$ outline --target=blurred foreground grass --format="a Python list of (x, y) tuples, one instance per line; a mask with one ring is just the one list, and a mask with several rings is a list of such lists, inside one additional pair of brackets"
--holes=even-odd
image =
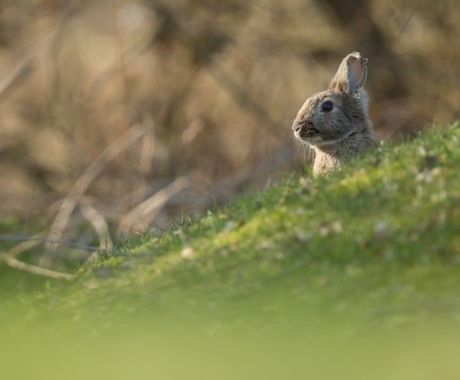
[(184, 336), (158, 334), (154, 336), (148, 332), (123, 337), (99, 339), (67, 334), (61, 338), (33, 339), (18, 341), (2, 340), (2, 346), (9, 347), (2, 355), (1, 378), (14, 379), (44, 378), (49, 379), (185, 379), (307, 379), (354, 379), (397, 380), (457, 379), (460, 370), (458, 360), (458, 335), (444, 333), (441, 337), (431, 333), (403, 338), (399, 337), (339, 338), (329, 331), (320, 330), (310, 334), (301, 333), (291, 336), (272, 334), (265, 338), (232, 337), (230, 341), (224, 342), (197, 334)]
[(147, 235), (133, 240), (83, 269), (77, 281), (67, 284), (58, 282), (30, 283), (12, 273), (2, 278), (1, 284), (17, 291), (1, 292), (0, 339), (4, 348), (1, 378), (135, 378), (197, 378), (228, 379), (330, 378), (337, 379), (457, 379), (460, 375), (458, 360), (460, 329), (460, 128), (458, 124), (446, 129), (427, 133), (408, 143), (395, 146), (385, 146), (326, 178), (313, 179), (295, 176), (263, 193), (249, 195), (224, 208), (211, 211), (198, 220), (190, 220), (160, 235)]

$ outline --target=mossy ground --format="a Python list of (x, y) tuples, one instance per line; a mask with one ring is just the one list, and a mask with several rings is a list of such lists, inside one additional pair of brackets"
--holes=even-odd
[(265, 192), (249, 195), (223, 208), (210, 211), (199, 219), (186, 222), (160, 235), (147, 235), (130, 241), (81, 271), (78, 280), (70, 284), (49, 283), (46, 289), (31, 294), (21, 292), (0, 302), (4, 312), (0, 320), (10, 336), (33, 330), (52, 331), (57, 334), (72, 328), (102, 336), (131, 332), (173, 331), (180, 334), (191, 331), (228, 340), (235, 335), (261, 337), (283, 331), (292, 336), (332, 330), (344, 337), (419, 331), (443, 326), (454, 335), (460, 322), (460, 124), (428, 132), (409, 142), (392, 146), (386, 145), (330, 175), (317, 179), (295, 175)]

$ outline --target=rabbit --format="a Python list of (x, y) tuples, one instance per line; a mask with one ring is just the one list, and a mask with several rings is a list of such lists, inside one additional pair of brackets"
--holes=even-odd
[(295, 138), (312, 147), (315, 154), (313, 166), (313, 172), (314, 176), (322, 175), (340, 167), (343, 163), (353, 157), (377, 146), (378, 142), (374, 134), (368, 112), (368, 96), (363, 88), (367, 75), (367, 59), (362, 57), (359, 52), (353, 52), (343, 59), (327, 90), (315, 94), (307, 99), (296, 116), (292, 126)]

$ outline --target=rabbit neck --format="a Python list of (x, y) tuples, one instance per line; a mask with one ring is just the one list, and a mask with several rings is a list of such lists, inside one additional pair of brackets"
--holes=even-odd
[(374, 146), (376, 146), (376, 139), (370, 130), (365, 130), (365, 131), (353, 133), (343, 138), (332, 143), (314, 147), (315, 151), (315, 157), (313, 169), (314, 175), (320, 175), (337, 168), (344, 162)]

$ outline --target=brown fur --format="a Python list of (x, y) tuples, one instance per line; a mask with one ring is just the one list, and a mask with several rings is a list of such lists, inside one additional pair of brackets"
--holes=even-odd
[[(331, 83), (328, 90), (320, 92), (308, 98), (300, 110), (293, 124), (294, 133), (296, 138), (313, 147), (315, 154), (313, 169), (314, 175), (321, 175), (339, 167), (343, 162), (376, 146), (377, 142), (372, 130), (371, 123), (368, 116), (367, 95), (362, 87), (366, 79), (367, 73), (367, 59), (361, 57), (360, 53), (355, 52), (345, 57)], [(332, 104), (332, 110), (323, 109), (324, 103)]]

